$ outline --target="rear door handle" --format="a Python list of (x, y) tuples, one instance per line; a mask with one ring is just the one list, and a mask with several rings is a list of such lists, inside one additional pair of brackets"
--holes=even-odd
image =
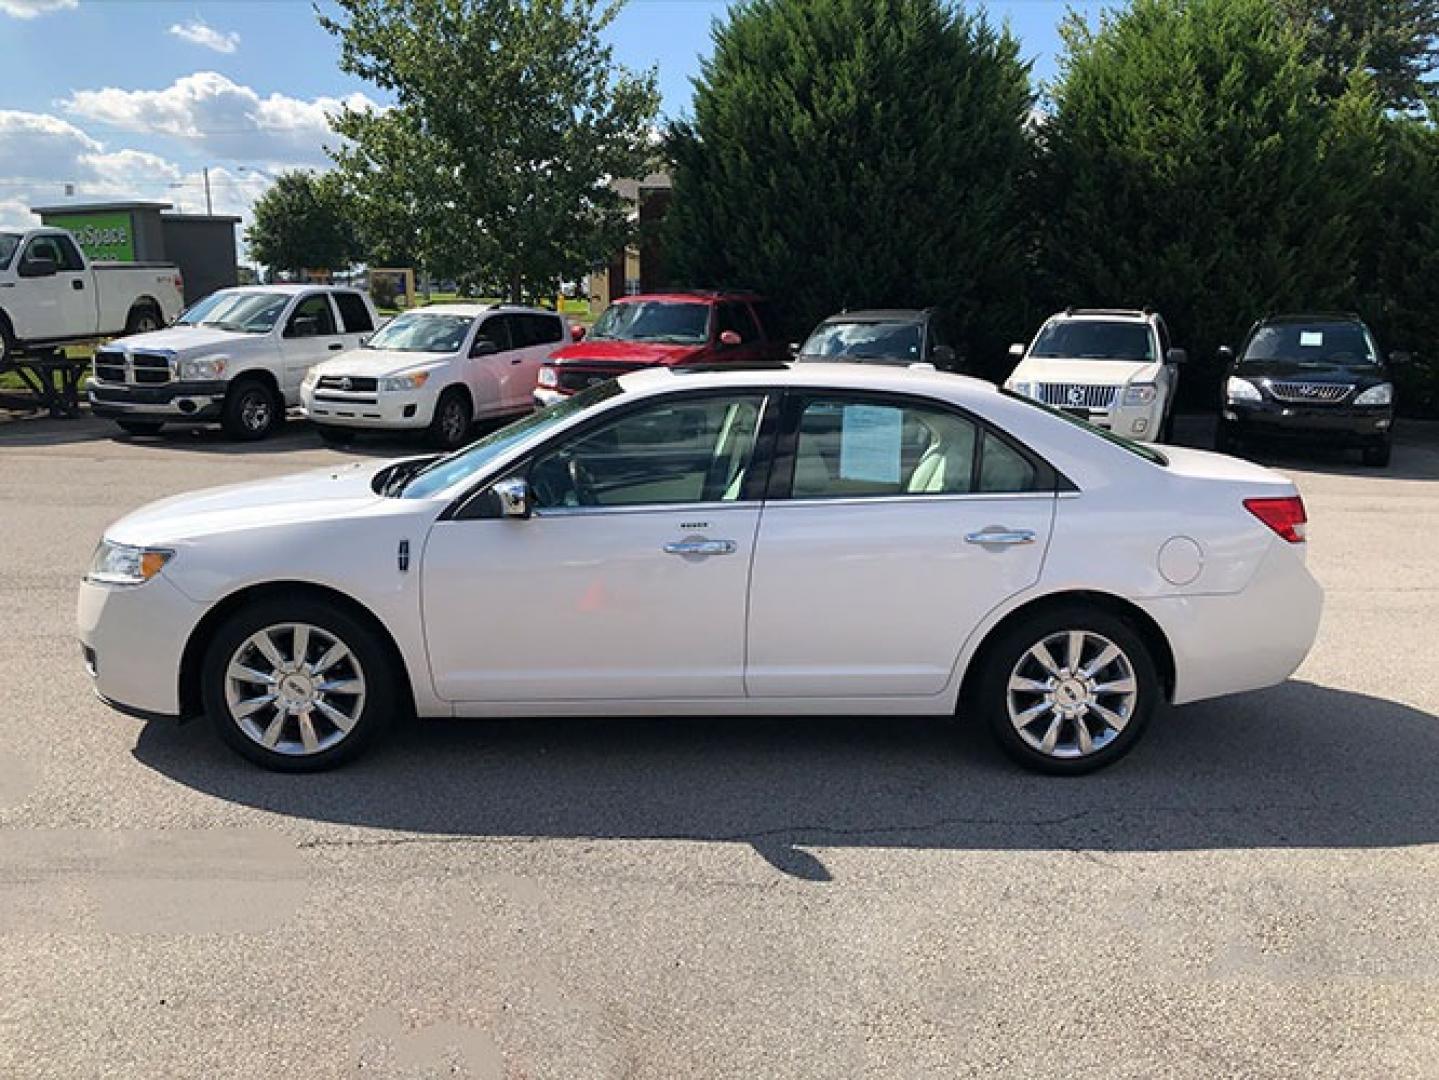
[(985, 546), (996, 545), (1004, 546), (1009, 545), (1026, 545), (1036, 542), (1036, 533), (1031, 530), (988, 529), (977, 532), (969, 533), (964, 537), (967, 543)]
[(729, 540), (701, 540), (672, 541), (665, 544), (663, 549), (665, 553), (683, 555), (698, 555), (703, 556), (729, 554), (737, 552), (737, 545), (735, 541)]

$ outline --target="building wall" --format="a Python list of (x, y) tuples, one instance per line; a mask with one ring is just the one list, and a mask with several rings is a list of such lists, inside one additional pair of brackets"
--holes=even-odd
[(193, 303), (217, 290), (238, 284), (238, 274), (234, 219), (228, 217), (166, 216), (162, 218), (166, 258), (178, 266), (183, 274), (186, 304)]

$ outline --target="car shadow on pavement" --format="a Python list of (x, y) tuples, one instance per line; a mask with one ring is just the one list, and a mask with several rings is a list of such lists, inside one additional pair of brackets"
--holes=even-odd
[(147, 724), (134, 751), (139, 762), (183, 784), (225, 800), (299, 818), (452, 838), (649, 838), (748, 843), (779, 871), (811, 881), (830, 880), (818, 849), (853, 846), (941, 849), (1034, 849), (1109, 852), (1253, 848), (1367, 848), (1439, 842), (1439, 717), (1387, 700), (1295, 681), (1269, 691), (1163, 711), (1135, 753), (1109, 770), (1072, 780), (1038, 776), (1009, 765), (979, 726), (917, 717), (447, 720), (406, 724), (363, 760), (331, 773), (283, 776), (254, 768), (221, 747), (204, 722)]

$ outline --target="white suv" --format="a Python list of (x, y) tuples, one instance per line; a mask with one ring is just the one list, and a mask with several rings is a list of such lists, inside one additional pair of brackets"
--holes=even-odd
[(1139, 441), (1168, 441), (1172, 430), (1174, 401), (1179, 379), (1178, 366), (1186, 361), (1185, 350), (1172, 347), (1164, 319), (1149, 310), (1071, 309), (1049, 318), (1027, 350), (1023, 344), (1012, 345), (1009, 353), (1020, 361), (1004, 384), (1007, 389), (1072, 414), (1103, 428)]
[(450, 303), (430, 306), (401, 314), (382, 327), (365, 345), (312, 368), (300, 391), (304, 411), (327, 440), (340, 441), (355, 429), (423, 429), (432, 445), (451, 449), (466, 442), (473, 420), (525, 413), (533, 408), (532, 395), (541, 363), (569, 340), (565, 320), (555, 312), (518, 306)]

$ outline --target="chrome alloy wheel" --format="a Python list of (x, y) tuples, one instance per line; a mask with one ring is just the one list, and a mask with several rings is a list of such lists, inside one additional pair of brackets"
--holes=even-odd
[(465, 407), (456, 399), (450, 399), (443, 404), (440, 422), (441, 434), (448, 444), (456, 444), (462, 441), (467, 431), (467, 419)]
[(1138, 702), (1138, 684), (1132, 662), (1118, 645), (1096, 632), (1071, 629), (1051, 634), (1023, 653), (1008, 680), (1006, 700), (1010, 722), (1026, 744), (1046, 756), (1064, 759), (1083, 758), (1104, 749), (1118, 737), (1132, 718)]
[(314, 755), (334, 747), (348, 735), (363, 711), (366, 693), (364, 674), (353, 650), (331, 632), (304, 622), (271, 625), (251, 635), (234, 651), (227, 665), (224, 685), (227, 705), (232, 719), (248, 738), (271, 751), (294, 756)]
[(259, 389), (247, 391), (241, 402), (240, 414), (242, 423), (246, 429), (252, 432), (262, 432), (269, 427), (271, 420), (271, 402), (268, 394)]

